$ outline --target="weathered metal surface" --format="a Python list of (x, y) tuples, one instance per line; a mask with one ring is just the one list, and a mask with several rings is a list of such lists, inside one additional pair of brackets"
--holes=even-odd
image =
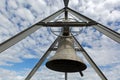
[(68, 37), (70, 38), (61, 38), (58, 46), (58, 49), (53, 57), (52, 56), (46, 64), (46, 66), (50, 69), (61, 72), (79, 72), (85, 70), (87, 67), (83, 62), (76, 54), (74, 47), (74, 43), (72, 39), (73, 38)]

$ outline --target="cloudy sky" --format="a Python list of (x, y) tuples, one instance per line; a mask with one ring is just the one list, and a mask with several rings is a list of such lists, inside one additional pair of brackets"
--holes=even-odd
[[(49, 47), (54, 40), (55, 40), (56, 36), (50, 32), (50, 28), (44, 28), (46, 27), (42, 28), (41, 28), (32, 34), (13, 46), (8, 49), (0, 54), (0, 80), (24, 80), (30, 71), (42, 56)], [(53, 13), (64, 7), (63, 2), (62, 0), (1, 0), (0, 5), (0, 43), (1, 43), (20, 32), (25, 29), (29, 27), (37, 21), (39, 21)], [(91, 27), (87, 28), (83, 28), (83, 29), (80, 35), (76, 36), (76, 37), (88, 53), (103, 72), (108, 79), (109, 80), (120, 80), (120, 49), (120, 44), (112, 40), (95, 29)], [(120, 33), (120, 0), (70, 0), (69, 5), (69, 7), (99, 22), (107, 26), (111, 29), (119, 33)], [(45, 61), (41, 67), (32, 78), (31, 80), (50, 80), (50, 79), (54, 80), (58, 79), (59, 80), (64, 80), (64, 73), (60, 73), (56, 72), (50, 70), (45, 67)], [(80, 77), (79, 73), (76, 73), (68, 74), (68, 80), (97, 80), (101, 80), (89, 64), (81, 54), (82, 53), (78, 53), (78, 54), (84, 61), (87, 64), (88, 68), (82, 73), (84, 73), (84, 77)]]

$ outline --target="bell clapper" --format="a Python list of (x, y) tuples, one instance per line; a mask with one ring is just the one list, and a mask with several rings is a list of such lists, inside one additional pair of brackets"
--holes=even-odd
[(81, 77), (83, 77), (84, 76), (82, 72), (83, 71), (78, 72), (80, 73)]

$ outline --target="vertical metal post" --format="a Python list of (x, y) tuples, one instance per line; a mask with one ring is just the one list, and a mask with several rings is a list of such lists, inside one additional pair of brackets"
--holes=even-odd
[(66, 8), (65, 9), (65, 20), (69, 19), (68, 18), (68, 12)]
[[(63, 28), (63, 36), (68, 36), (69, 34), (69, 28), (70, 27), (66, 26), (64, 27)], [(64, 13), (65, 17), (65, 20), (67, 23), (68, 19), (68, 12), (66, 6), (65, 9), (65, 13), (64, 11), (65, 15)]]
[(69, 0), (64, 0), (64, 3), (65, 7), (68, 7)]
[(67, 80), (67, 72), (65, 72), (65, 80)]
[(87, 60), (89, 63), (100, 77), (102, 80), (108, 80), (102, 72), (91, 58), (84, 49), (79, 43), (75, 37), (73, 36), (74, 41), (75, 41), (80, 49), (81, 49), (84, 56)]

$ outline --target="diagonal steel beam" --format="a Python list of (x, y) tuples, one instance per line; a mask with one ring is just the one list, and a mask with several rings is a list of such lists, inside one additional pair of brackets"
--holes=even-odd
[(105, 35), (109, 37), (115, 41), (119, 43), (120, 43), (120, 34), (114, 31), (99, 23), (81, 14), (69, 8), (67, 8), (68, 12), (69, 12), (81, 20), (85, 21), (86, 22), (94, 22), (98, 24), (96, 26), (92, 26), (95, 28), (99, 31), (103, 33)]
[(59, 15), (63, 12), (64, 12), (65, 9), (64, 8), (60, 10), (51, 15), (44, 19), (34, 24), (30, 27), (21, 32), (9, 39), (0, 44), (0, 53), (12, 46), (23, 39), (31, 34), (40, 28), (42, 26), (34, 26), (40, 22), (47, 22), (53, 19)]
[(75, 41), (76, 42), (78, 46), (82, 51), (82, 53), (86, 59), (96, 72), (99, 76), (100, 76), (101, 80), (108, 80), (102, 72), (95, 63), (92, 59), (84, 49), (73, 35), (74, 42)]
[(32, 77), (42, 64), (50, 53), (52, 48), (54, 48), (58, 41), (59, 41), (60, 37), (58, 37), (52, 44), (46, 52), (38, 62), (28, 75), (25, 79), (26, 80), (30, 80)]
[(98, 25), (92, 26), (95, 28), (99, 31), (103, 33), (105, 35), (109, 37), (119, 43), (120, 43), (120, 34), (114, 31), (109, 28), (108, 28), (101, 24), (96, 24)]

